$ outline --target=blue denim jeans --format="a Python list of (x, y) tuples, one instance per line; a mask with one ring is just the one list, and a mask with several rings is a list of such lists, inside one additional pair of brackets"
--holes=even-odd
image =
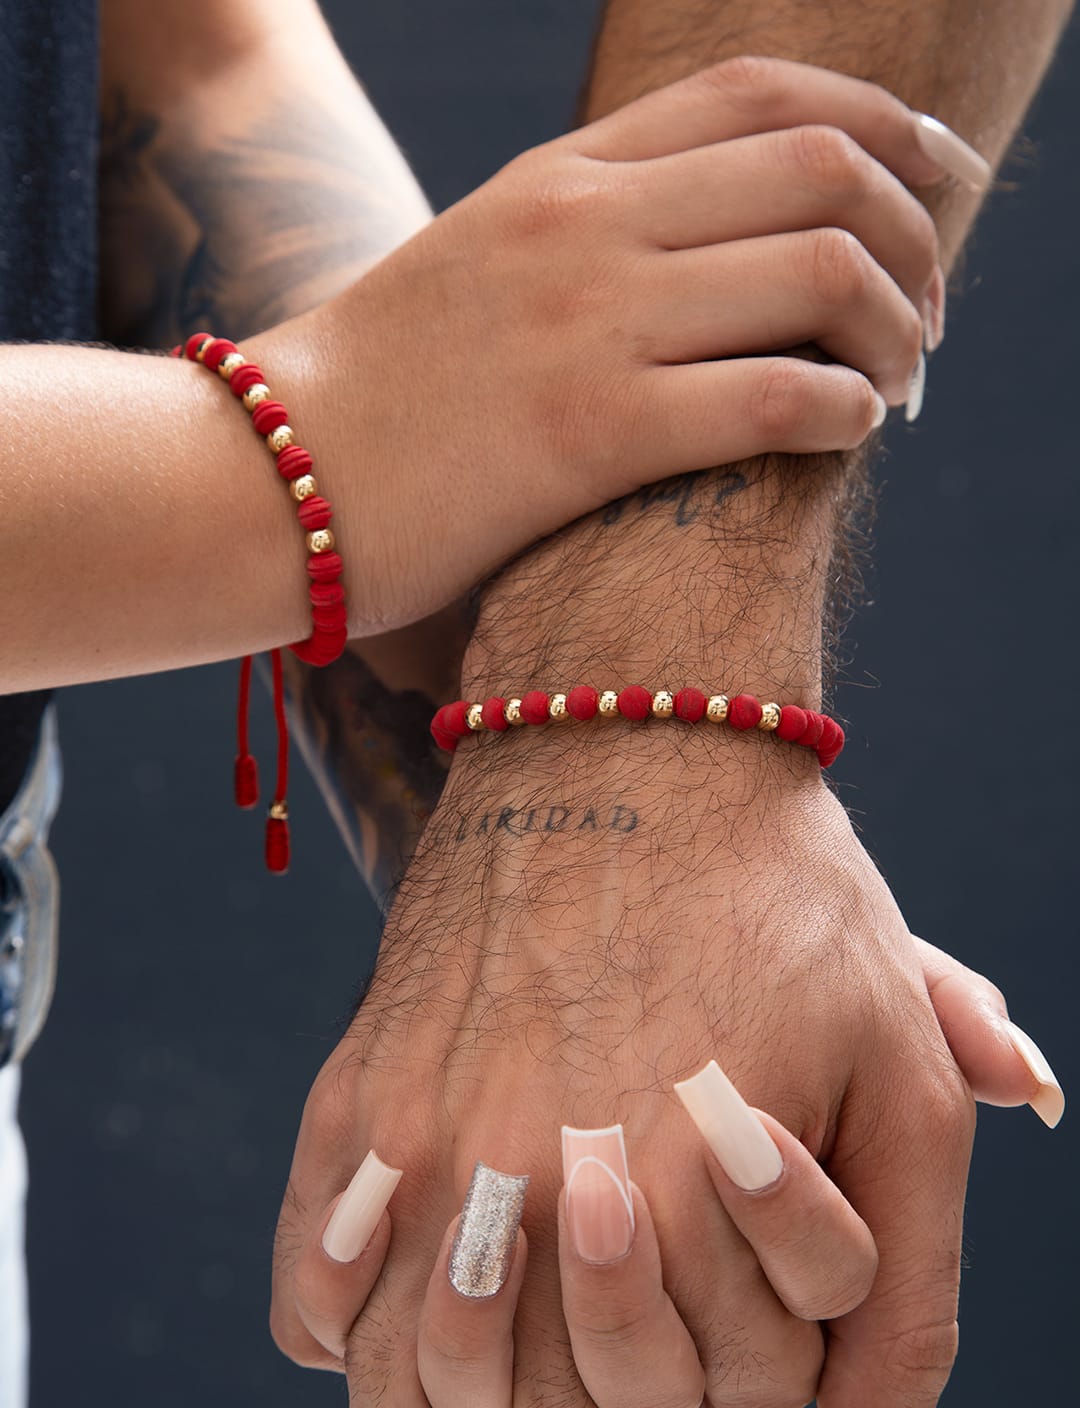
[(61, 771), (54, 709), (50, 707), (44, 718), (35, 752), (19, 791), (0, 821), (0, 1408), (24, 1408), (27, 1397), (28, 1328), (24, 1250), (24, 1219), (26, 1188), (26, 1154), (17, 1122), (19, 1065), (44, 1023), (55, 983), (59, 887), (55, 864), (47, 849), (48, 831), (59, 801)]

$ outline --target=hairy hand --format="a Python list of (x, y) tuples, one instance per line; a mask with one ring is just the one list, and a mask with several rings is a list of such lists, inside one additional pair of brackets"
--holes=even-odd
[[(357, 1403), (422, 1404), (415, 1368), (418, 1311), (449, 1220), (459, 1211), (475, 1162), (532, 1177), (523, 1221), (531, 1250), (515, 1323), (515, 1404), (586, 1404), (559, 1304), (556, 1205), (562, 1181), (557, 1127), (623, 1124), (633, 1177), (649, 1200), (664, 1267), (664, 1285), (698, 1348), (711, 1405), (803, 1405), (817, 1393), (822, 1408), (861, 1408), (872, 1384), (878, 1408), (934, 1404), (955, 1355), (961, 1213), (974, 1114), (970, 1093), (949, 1052), (927, 994), (919, 953), (893, 900), (818, 775), (766, 740), (714, 740), (713, 784), (678, 792), (686, 760), (677, 750), (641, 749), (626, 732), (580, 758), (551, 790), (558, 736), (533, 741), (526, 769), (509, 752), (466, 779), (456, 770), (391, 917), (375, 979), (359, 1016), (318, 1079), (308, 1102), (279, 1231), (273, 1320), (279, 1344), (297, 1358), (320, 1363), (320, 1352), (294, 1317), (290, 1268), (315, 1219), (370, 1149), (407, 1173), (394, 1199), (394, 1235), (384, 1268), (350, 1334), (347, 1363)], [(753, 1104), (773, 1112), (824, 1166), (872, 1230), (881, 1266), (870, 1298), (830, 1327), (827, 1362), (820, 1327), (785, 1308), (716, 1198), (699, 1139), (671, 1088), (715, 1056)], [(849, 1288), (837, 1285), (835, 1310), (847, 1310)]]

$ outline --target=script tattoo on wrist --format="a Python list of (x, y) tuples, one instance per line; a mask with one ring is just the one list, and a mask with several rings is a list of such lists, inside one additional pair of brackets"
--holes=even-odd
[(606, 801), (574, 806), (558, 802), (543, 801), (524, 805), (503, 805), (485, 809), (482, 813), (464, 812), (436, 823), (432, 838), (437, 842), (457, 846), (479, 838), (488, 838), (495, 842), (532, 837), (545, 841), (562, 836), (598, 836), (603, 833), (616, 837), (628, 835), (638, 829), (641, 819), (637, 809), (625, 803)]

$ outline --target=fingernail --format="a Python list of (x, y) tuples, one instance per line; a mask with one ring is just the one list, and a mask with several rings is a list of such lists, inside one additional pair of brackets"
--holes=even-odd
[(882, 395), (875, 391), (875, 395), (877, 408), (875, 414), (872, 424), (872, 428), (876, 429), (880, 427), (885, 421), (888, 409), (887, 403)]
[(926, 114), (916, 114), (916, 134), (924, 153), (972, 191), (985, 191), (990, 184), (993, 175), (989, 164), (979, 153), (952, 130), (935, 118)]
[(1023, 1030), (1010, 1021), (1003, 1019), (1003, 1025), (1014, 1047), (1035, 1079), (1039, 1082), (1040, 1089), (1028, 1104), (1049, 1128), (1055, 1128), (1063, 1116), (1065, 1103), (1063, 1091), (1051, 1067), (1039, 1047)]
[(501, 1173), (477, 1161), (464, 1202), (451, 1250), (448, 1268), (449, 1279), (458, 1292), (469, 1298), (487, 1298), (496, 1294), (504, 1283), (512, 1264), (529, 1178)]
[(920, 353), (919, 359), (913, 372), (909, 386), (909, 394), (905, 409), (905, 418), (908, 423), (913, 423), (918, 417), (922, 410), (925, 392), (926, 380), (926, 361), (924, 353)]
[(757, 1191), (775, 1182), (783, 1170), (783, 1161), (779, 1150), (758, 1118), (716, 1062), (712, 1060), (697, 1074), (685, 1081), (676, 1083), (674, 1089), (712, 1151), (732, 1182), (745, 1191)]
[(946, 299), (944, 275), (939, 265), (935, 271), (924, 307), (923, 319), (925, 332), (924, 345), (927, 353), (934, 353), (943, 342), (945, 333), (945, 309)]
[(630, 1192), (624, 1136), (621, 1123), (605, 1129), (579, 1129), (562, 1126), (562, 1152), (568, 1229), (573, 1249), (582, 1260), (594, 1264), (610, 1263), (626, 1255), (632, 1244), (635, 1227), (633, 1200)]
[(327, 1255), (336, 1261), (346, 1263), (355, 1260), (367, 1245), (402, 1175), (402, 1171), (384, 1164), (373, 1151), (369, 1152), (338, 1202), (323, 1233), (322, 1246)]

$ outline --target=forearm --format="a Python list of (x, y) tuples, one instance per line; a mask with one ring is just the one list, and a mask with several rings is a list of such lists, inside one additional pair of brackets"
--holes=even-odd
[[(820, 694), (824, 610), (843, 578), (844, 520), (860, 490), (862, 458), (857, 454), (814, 457), (775, 456), (706, 473), (686, 483), (686, 502), (670, 502), (667, 489), (634, 498), (617, 512), (586, 519), (547, 542), (502, 574), (487, 593), (464, 673), (464, 691), (471, 699), (532, 685), (555, 688), (583, 679), (601, 686), (639, 681), (656, 687), (693, 683), (813, 704)], [(915, 106), (951, 123), (995, 164), (1000, 160), (1045, 69), (1069, 7), (1057, 0), (1027, 6), (966, 0), (919, 4), (762, 5), (678, 0), (660, 7), (643, 0), (616, 0), (608, 7), (584, 112), (588, 118), (725, 56), (750, 53), (798, 58), (878, 81)], [(954, 259), (975, 214), (977, 198), (951, 184), (935, 193), (932, 204), (947, 265)], [(526, 741), (511, 739), (498, 746), (518, 750)], [(661, 746), (651, 730), (648, 746)]]
[[(126, 343), (165, 345), (202, 326), (238, 340), (311, 308), (345, 288), (428, 220), (428, 205), (397, 148), (342, 59), (311, 0), (256, 0), (232, 6), (173, 0), (150, 7), (137, 0), (106, 0), (105, 29), (102, 254), (109, 336)], [(348, 844), (380, 896), (395, 880), (440, 790), (444, 769), (433, 755), (426, 725), (438, 699), (456, 688), (463, 633), (456, 609), (414, 627), (352, 643), (343, 659), (327, 670), (312, 670), (286, 657), (300, 740)], [(360, 548), (342, 541), (347, 563), (358, 560)]]

